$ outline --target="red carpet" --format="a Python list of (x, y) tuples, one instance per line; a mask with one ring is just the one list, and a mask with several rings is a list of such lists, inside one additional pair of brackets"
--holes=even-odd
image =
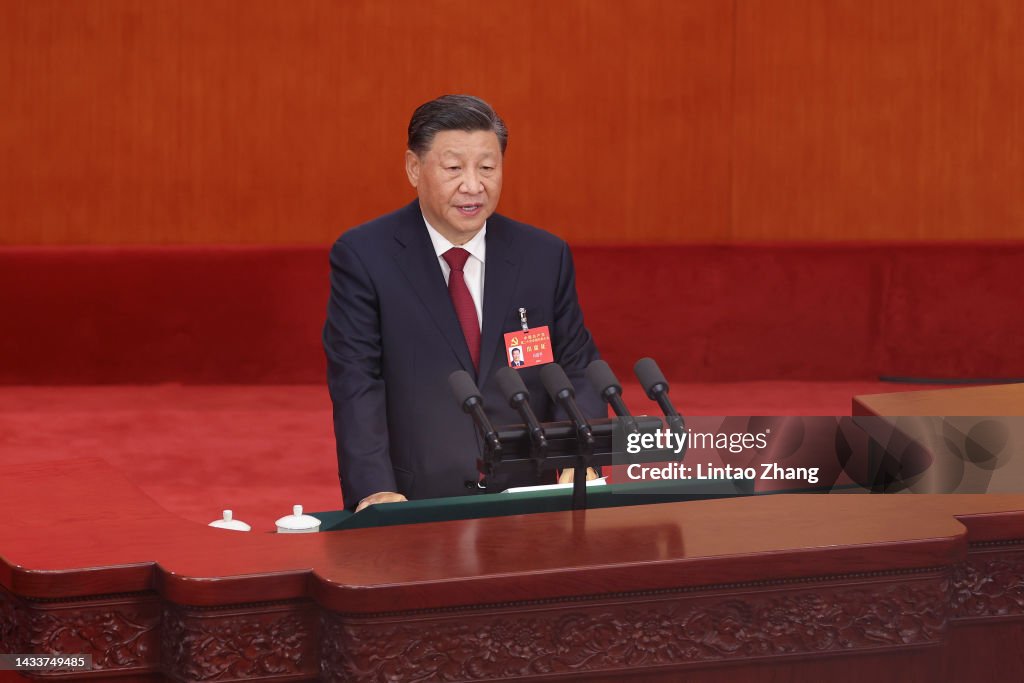
[[(236, 517), (252, 524), (256, 530), (272, 530), (275, 518), (289, 513), (292, 505), (299, 502), (309, 510), (338, 509), (342, 504), (337, 477), (329, 399), (325, 388), (317, 385), (261, 386), (155, 386), (51, 387), (0, 387), (0, 473), (8, 463), (100, 456), (118, 468), (166, 509), (202, 524), (218, 517), (222, 508), (233, 508)], [(740, 383), (694, 383), (673, 385), (671, 396), (679, 408), (686, 414), (849, 415), (853, 395), (915, 389), (922, 387), (871, 382), (805, 382), (769, 381)], [(626, 401), (634, 412), (658, 413), (634, 384), (625, 388)]]
[[(9, 334), (0, 335), (0, 467), (18, 461), (99, 455), (121, 469), (158, 502), (183, 517), (205, 523), (230, 506), (238, 517), (266, 530), (296, 502), (312, 510), (341, 507), (321, 339), (327, 294), (327, 245), (300, 247), (13, 247), (0, 249), (0, 305)], [(656, 358), (667, 375), (702, 382), (675, 385), (671, 396), (687, 414), (849, 414), (852, 395), (921, 388), (857, 380), (888, 375), (949, 378), (1004, 378), (1024, 376), (1024, 359), (1011, 342), (1024, 336), (1018, 281), (1024, 262), (1024, 246), (1003, 244), (907, 245), (784, 245), (581, 247), (575, 250), (580, 299), (603, 356), (622, 377), (641, 354)], [(633, 387), (625, 396), (636, 411), (657, 412)]]

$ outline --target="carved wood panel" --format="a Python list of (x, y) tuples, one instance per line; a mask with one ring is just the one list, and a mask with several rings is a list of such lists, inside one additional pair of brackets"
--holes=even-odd
[(163, 613), (163, 671), (171, 680), (188, 681), (297, 680), (315, 677), (319, 670), (319, 649), (320, 617), (316, 606), (310, 601), (260, 604), (226, 609), (195, 608), (167, 605)]
[[(159, 663), (160, 598), (155, 594), (132, 594), (52, 601), (23, 600), (0, 588), (0, 652), (32, 654), (91, 654), (93, 658), (93, 677), (100, 677), (111, 672), (140, 672), (157, 671)], [(55, 673), (35, 672), (36, 677), (59, 676)]]
[(24, 645), (23, 630), (21, 626), (24, 618), (21, 614), (22, 609), (20, 601), (0, 584), (0, 654), (13, 654), (26, 652)]
[(980, 544), (973, 546), (966, 562), (955, 567), (953, 577), (952, 611), (955, 619), (962, 620), (1001, 617), (1024, 617), (1024, 545), (1001, 543), (997, 544)]
[(163, 603), (155, 592), (47, 602), (23, 599), (0, 587), (0, 653), (92, 653), (96, 670), (84, 677), (101, 679), (113, 672), (159, 672), (177, 681), (294, 680), (402, 680), (425, 677), (443, 681), (493, 680), (513, 677), (593, 675), (669, 667), (923, 647), (942, 644), (950, 621), (1024, 618), (1024, 545), (1017, 543), (973, 545), (966, 563), (950, 568), (923, 571), (604, 596), (589, 600), (547, 601), (365, 616), (324, 613), (311, 601), (253, 604), (222, 608), (196, 608)]
[(670, 593), (631, 598), (612, 598), (592, 603), (554, 604), (546, 607), (508, 608), (368, 619), (329, 615), (324, 619), (324, 674), (327, 681), (408, 680), (471, 681), (558, 674), (578, 675), (713, 662), (936, 645), (941, 642), (947, 623), (950, 581), (947, 570), (919, 574), (811, 584), (769, 585), (708, 592)]

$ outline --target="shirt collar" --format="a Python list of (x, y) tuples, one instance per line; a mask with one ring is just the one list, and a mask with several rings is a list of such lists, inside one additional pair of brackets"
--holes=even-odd
[[(484, 225), (476, 235), (465, 244), (458, 246), (469, 252), (474, 257), (480, 261), (485, 263), (486, 246), (485, 237), (486, 227), (486, 220)], [(438, 232), (429, 222), (424, 215), (423, 219), (436, 254), (439, 258), (451, 248), (455, 248), (458, 245), (453, 245), (450, 241)]]

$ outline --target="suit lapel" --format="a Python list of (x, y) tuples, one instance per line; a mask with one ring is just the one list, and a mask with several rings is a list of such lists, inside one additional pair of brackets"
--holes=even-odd
[(517, 249), (501, 216), (493, 215), (488, 221), (486, 236), (487, 245), (485, 271), (483, 317), (481, 336), (481, 355), (478, 385), (482, 387), (495, 369), (494, 362), (498, 356), (497, 349), (500, 345), (503, 350), (502, 334), (511, 330), (503, 330), (502, 325), (512, 304), (512, 296), (516, 288), (520, 267), (520, 261)]
[[(395, 232), (395, 238), (404, 247), (395, 256), (399, 268), (449, 344), (462, 367), (472, 374), (475, 372), (465, 339), (457, 318), (435, 253), (420, 212), (418, 203), (414, 202), (407, 208), (409, 212)], [(490, 277), (488, 269), (486, 277)]]

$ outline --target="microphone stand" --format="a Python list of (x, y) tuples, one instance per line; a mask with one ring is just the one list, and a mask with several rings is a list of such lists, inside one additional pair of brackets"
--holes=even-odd
[(566, 411), (576, 427), (577, 453), (573, 469), (574, 473), (572, 503), (572, 510), (586, 509), (586, 486), (587, 468), (594, 454), (594, 438), (592, 428), (580, 410), (575, 400), (575, 392), (571, 382), (560, 365), (551, 363), (544, 366), (540, 372), (541, 380), (552, 399)]
[(498, 370), (495, 375), (499, 388), (511, 407), (518, 412), (529, 432), (531, 448), (530, 455), (535, 464), (536, 474), (539, 476), (543, 470), (543, 464), (547, 454), (548, 444), (544, 429), (537, 419), (530, 405), (530, 395), (517, 370), (510, 367), (505, 367)]
[(572, 496), (572, 510), (585, 510), (587, 506), (587, 471), (588, 465), (593, 455), (594, 441), (591, 434), (584, 435), (578, 428), (577, 433), (579, 450), (574, 467), (573, 491)]

